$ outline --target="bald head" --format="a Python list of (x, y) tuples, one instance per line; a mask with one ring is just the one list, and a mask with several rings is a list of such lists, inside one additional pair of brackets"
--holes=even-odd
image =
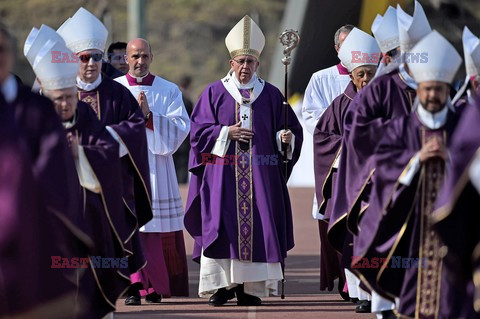
[(149, 69), (150, 65), (153, 60), (153, 56), (151, 52), (151, 48), (149, 42), (141, 38), (137, 38), (130, 41), (127, 45), (126, 53), (127, 55), (127, 63), (129, 67), (129, 74), (135, 77), (142, 77), (149, 73)]

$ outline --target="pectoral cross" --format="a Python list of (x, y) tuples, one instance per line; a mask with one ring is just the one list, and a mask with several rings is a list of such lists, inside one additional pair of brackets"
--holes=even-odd
[(243, 116), (242, 114), (242, 118), (244, 121), (248, 119), (248, 117), (245, 113)]

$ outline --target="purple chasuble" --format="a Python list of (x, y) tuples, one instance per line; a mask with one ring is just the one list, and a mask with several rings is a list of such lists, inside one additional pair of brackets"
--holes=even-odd
[(453, 135), (450, 150), (450, 159), (448, 167), (446, 180), (437, 202), (437, 209), (435, 213), (435, 228), (443, 242), (448, 248), (448, 253), (444, 260), (445, 270), (450, 273), (450, 279), (445, 285), (452, 291), (452, 295), (457, 296), (455, 303), (446, 302), (449, 307), (447, 313), (451, 318), (455, 317), (476, 318), (480, 317), (479, 313), (475, 314), (473, 305), (480, 302), (480, 284), (474, 282), (474, 275), (480, 272), (480, 257), (474, 253), (474, 248), (480, 244), (480, 235), (478, 228), (480, 221), (478, 210), (480, 202), (480, 196), (477, 190), (471, 183), (468, 170), (472, 161), (476, 155), (480, 146), (480, 99), (476, 103), (467, 105), (462, 115), (456, 130)]
[[(219, 80), (205, 88), (191, 115), (191, 147), (189, 169), (192, 173), (186, 208), (185, 227), (195, 240), (193, 258), (198, 263), (201, 253), (210, 258), (248, 260), (254, 262), (283, 262), (287, 253), (294, 245), (291, 207), (286, 182), (285, 169), (276, 140), (276, 133), (283, 128), (283, 97), (278, 89), (267, 83), (258, 97), (251, 105), (251, 120), (254, 136), (246, 149), (235, 141), (231, 141), (225, 156), (221, 159), (210, 154), (223, 126), (231, 126), (238, 122), (237, 104)], [(288, 117), (289, 128), (295, 136), (293, 159), (287, 164), (289, 174), (299, 156), (302, 142), (302, 129), (293, 110), (289, 108)], [(250, 229), (241, 226), (248, 225), (252, 225)], [(246, 244), (251, 245), (250, 251)]]
[(335, 188), (337, 173), (337, 168), (333, 167), (336, 160), (341, 150), (341, 143), (343, 132), (343, 128), (344, 118), (351, 102), (357, 94), (355, 85), (351, 81), (343, 93), (333, 100), (332, 104), (327, 108), (318, 121), (314, 133), (314, 159), (315, 181), (316, 196), (319, 204), (319, 213), (325, 216), (325, 220), (319, 220), (320, 246), (320, 290), (333, 289), (335, 279), (340, 276), (343, 279), (343, 267), (340, 267), (340, 262), (341, 256), (331, 245), (327, 237), (328, 223), (331, 217), (332, 205), (331, 199)]
[(347, 226), (352, 233), (356, 234), (359, 216), (364, 211), (365, 205), (362, 201), (367, 202), (370, 189), (370, 180), (374, 170), (370, 159), (374, 155), (376, 146), (390, 120), (397, 117), (409, 114), (415, 97), (415, 91), (409, 88), (397, 69), (375, 79), (366, 86), (353, 100), (345, 117), (342, 145), (342, 152), (339, 163), (336, 187), (334, 192), (332, 216), (330, 220), (329, 231), (329, 238), (333, 246), (338, 250), (342, 249), (347, 230)]
[(335, 183), (337, 173), (337, 169), (332, 167), (341, 150), (341, 143), (343, 132), (343, 128), (344, 118), (351, 102), (357, 94), (355, 85), (351, 81), (343, 93), (333, 100), (332, 104), (327, 108), (318, 121), (314, 133), (314, 156), (315, 184), (317, 200), (319, 204), (319, 213), (325, 215), (326, 220), (330, 220), (332, 205), (331, 198)]
[[(1, 204), (0, 214), (2, 222), (0, 228), (0, 273), (2, 273), (0, 317), (26, 313), (40, 307), (45, 311), (55, 311), (59, 316), (70, 317), (74, 316), (76, 287), (66, 277), (74, 275), (74, 269), (60, 268), (52, 268), (52, 256), (83, 258), (87, 256), (87, 249), (92, 249), (92, 242), (86, 233), (80, 209), (80, 189), (71, 152), (66, 140), (63, 128), (50, 100), (33, 93), (27, 88), (18, 83), (17, 98), (11, 103), (7, 104), (0, 93), (0, 198)], [(86, 303), (81, 307), (88, 309), (90, 304)], [(60, 301), (65, 307), (58, 307)]]
[[(142, 226), (152, 218), (150, 182), (147, 155), (147, 143), (145, 129), (145, 121), (137, 102), (128, 89), (107, 77), (103, 76), (102, 81), (98, 87), (91, 91), (85, 91), (79, 90), (79, 99), (84, 102), (88, 103), (97, 114), (98, 117), (103, 125), (112, 127), (119, 136), (130, 153), (122, 158), (124, 168), (122, 169), (123, 181), (123, 196), (129, 211), (138, 222), (138, 226)], [(131, 227), (136, 228), (134, 220)]]
[[(99, 256), (103, 258), (123, 258), (129, 254), (124, 247), (122, 238), (126, 238), (129, 234), (123, 210), (123, 204), (121, 200), (121, 183), (117, 180), (121, 174), (121, 163), (118, 156), (119, 148), (118, 144), (97, 118), (97, 116), (88, 104), (78, 101), (74, 125), (65, 131), (77, 136), (95, 176), (100, 184), (100, 193), (95, 193), (87, 189), (83, 190), (84, 200), (83, 215), (90, 235), (94, 242), (95, 249), (91, 254), (95, 259)], [(90, 262), (89, 269), (80, 282), (79, 291), (90, 298), (92, 302), (89, 313), (82, 314), (84, 318), (101, 317), (115, 310), (115, 303), (130, 283), (127, 270), (116, 267), (105, 268), (99, 267), (94, 268)]]
[(145, 262), (138, 236), (138, 228), (144, 225), (152, 218), (151, 189), (147, 152), (148, 152), (144, 118), (137, 101), (126, 87), (115, 81), (103, 75), (101, 84), (94, 90), (87, 92), (79, 90), (79, 100), (84, 95), (92, 98), (85, 101), (92, 102), (94, 98), (97, 106), (90, 104), (91, 108), (100, 112), (96, 114), (103, 125), (111, 127), (118, 135), (128, 150), (128, 154), (121, 158), (122, 166), (122, 196), (124, 203), (124, 211), (129, 235), (123, 239), (125, 248), (134, 255), (129, 258), (130, 273), (134, 273), (144, 266)]
[[(436, 312), (440, 311), (441, 294), (446, 292), (440, 287), (445, 275), (442, 271), (442, 258), (439, 239), (432, 227), (432, 216), (434, 205), (444, 177), (444, 161), (438, 158), (432, 159), (422, 165), (409, 186), (399, 184), (398, 180), (402, 173), (409, 166), (410, 161), (430, 137), (437, 135), (448, 147), (458, 116), (449, 110), (446, 123), (442, 128), (435, 130), (428, 129), (420, 122), (416, 113), (393, 120), (386, 130), (376, 150), (374, 161), (376, 171), (373, 177), (373, 187), (368, 210), (373, 209), (381, 213), (373, 215), (366, 214), (361, 220), (359, 227), (362, 231), (359, 236), (355, 237), (354, 255), (359, 257), (358, 264), (351, 265), (353, 270), (367, 286), (390, 299), (400, 298), (398, 312), (405, 316), (425, 318), (434, 318)], [(375, 257), (380, 262), (378, 267), (363, 267), (364, 257), (371, 262)], [(402, 262), (402, 258), (419, 261), (419, 265), (411, 263), (407, 268)]]

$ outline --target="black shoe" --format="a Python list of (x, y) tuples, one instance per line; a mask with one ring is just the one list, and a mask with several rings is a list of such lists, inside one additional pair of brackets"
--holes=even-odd
[(145, 301), (148, 303), (161, 303), (162, 298), (163, 297), (155, 292), (154, 292), (147, 295), (146, 294)]
[(237, 301), (237, 305), (240, 306), (260, 306), (262, 303), (261, 299), (258, 297), (251, 295), (245, 293), (243, 284), (237, 287), (236, 291)]
[(357, 298), (350, 298), (350, 301), (355, 304), (358, 304), (359, 303), (359, 299)]
[(141, 301), (140, 296), (128, 296), (125, 300), (125, 305), (129, 306), (134, 305), (141, 305)]
[(209, 299), (208, 304), (212, 306), (221, 306), (223, 305), (235, 297), (235, 288), (228, 290), (225, 288), (219, 288), (216, 293), (212, 295)]
[(363, 300), (362, 301), (361, 300), (356, 308), (355, 312), (358, 313), (371, 313), (371, 301)]
[(392, 310), (387, 310), (389, 311), (383, 311), (381, 312), (382, 316), (383, 319), (398, 319), (398, 318)]

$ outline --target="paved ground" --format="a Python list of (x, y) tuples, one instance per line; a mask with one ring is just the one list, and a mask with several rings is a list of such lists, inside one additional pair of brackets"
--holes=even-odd
[[(189, 318), (238, 318), (255, 319), (300, 318), (371, 319), (376, 317), (370, 314), (355, 314), (355, 305), (343, 301), (336, 292), (319, 292), (319, 241), (317, 224), (311, 217), (311, 206), (313, 194), (313, 189), (307, 188), (291, 188), (290, 193), (294, 215), (295, 237), (296, 246), (289, 254), (286, 264), (286, 297), (283, 301), (278, 297), (263, 298), (263, 305), (259, 307), (238, 307), (234, 301), (230, 302), (225, 306), (214, 308), (207, 305), (205, 300), (197, 297), (199, 266), (191, 261), (189, 265), (190, 298), (174, 298), (164, 299), (160, 305), (141, 304), (143, 306), (135, 306), (125, 307), (123, 298), (117, 302), (117, 311), (114, 318), (161, 318), (166, 319)], [(187, 248), (187, 254), (191, 254), (192, 248), (192, 240), (186, 232), (185, 237)], [(186, 189), (182, 188), (182, 197), (186, 198)]]

